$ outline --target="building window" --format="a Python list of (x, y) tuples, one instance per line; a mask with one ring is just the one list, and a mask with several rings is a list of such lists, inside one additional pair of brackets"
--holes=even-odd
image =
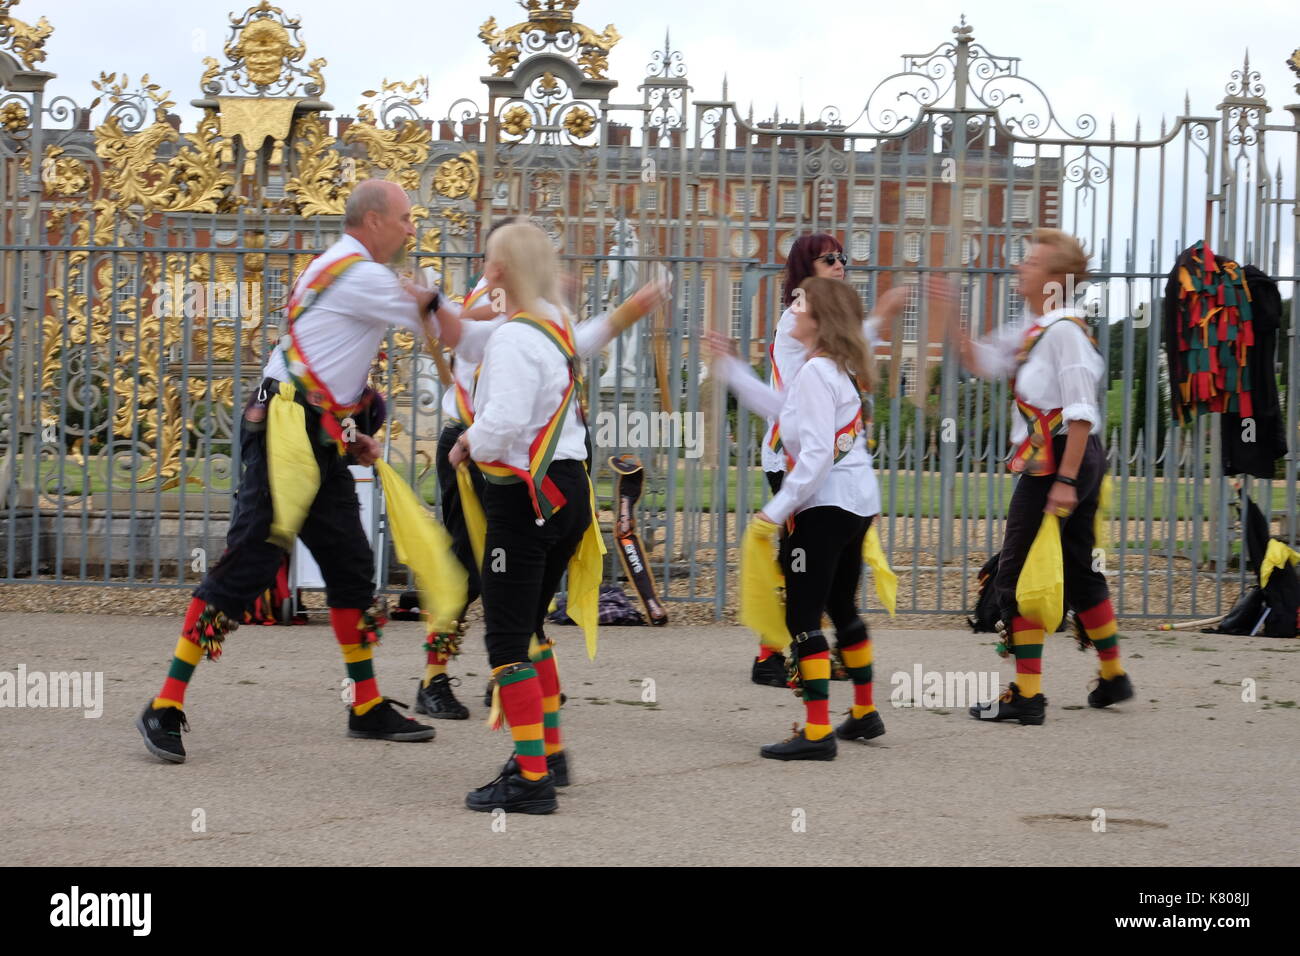
[(269, 316), (284, 317), (288, 293), (287, 278), (287, 269), (267, 269), (265, 290), (266, 298), (264, 309)]
[(270, 199), (280, 199), (284, 198), (285, 192), (285, 184), (283, 176), (277, 175), (268, 177), (263, 193), (264, 197)]
[(965, 189), (963, 199), (963, 214), (965, 219), (977, 221), (982, 218), (982, 195), (980, 189)]
[(850, 280), (852, 286), (862, 302), (864, 312), (869, 314), (870, 310), (870, 283), (868, 279), (864, 278), (854, 278)]
[(980, 242), (973, 236), (968, 234), (963, 236), (961, 244), (961, 261), (963, 265), (967, 265), (974, 261), (978, 260), (980, 252)]
[(1020, 236), (1016, 237), (1012, 237), (1007, 240), (1007, 260), (1009, 264), (1015, 265), (1021, 263), (1027, 254), (1030, 243), (1027, 237)]
[(734, 192), (734, 203), (737, 214), (743, 215), (747, 214), (754, 215), (758, 213), (759, 187), (754, 186), (750, 187), (737, 187)]
[(642, 190), (642, 209), (649, 212), (657, 212), (659, 209), (659, 187), (654, 184), (647, 184)]
[(692, 197), (691, 202), (691, 211), (696, 213), (709, 214), (712, 206), (711, 202), (712, 186), (708, 185), (698, 185), (691, 192)]
[(926, 199), (927, 189), (923, 187), (908, 187), (906, 191), (906, 198), (905, 217), (909, 219), (924, 219), (926, 215)]
[(875, 213), (875, 186), (854, 186), (853, 191), (853, 205), (852, 214), (854, 219), (871, 218)]
[(909, 358), (902, 361), (900, 376), (900, 394), (905, 395), (911, 395), (916, 389), (916, 365), (913, 359)]
[(1013, 221), (1022, 222), (1029, 222), (1031, 218), (1031, 206), (1032, 192), (1024, 190), (1017, 190), (1012, 192), (1011, 205), (1011, 217)]
[(798, 187), (782, 187), (780, 192), (781, 200), (781, 216), (789, 218), (798, 218), (803, 216), (806, 210), (805, 195), (805, 190)]
[(749, 304), (744, 301), (743, 294), (743, 281), (734, 278), (731, 283), (730, 310), (730, 336), (734, 339), (739, 339), (741, 335), (742, 322), (749, 308)]
[(137, 279), (133, 263), (122, 261), (118, 261), (115, 271), (113, 301), (114, 299), (114, 307), (120, 315), (130, 322), (130, 318), (123, 310), (130, 300), (134, 300), (137, 295)]
[(918, 233), (910, 233), (906, 235), (904, 242), (904, 257), (906, 261), (914, 263), (919, 261), (921, 256), (922, 242), (922, 236)]
[(871, 253), (871, 232), (864, 230), (856, 230), (851, 234), (850, 249), (851, 257), (856, 261), (865, 261), (870, 259)]
[(908, 296), (903, 315), (902, 332), (902, 340), (906, 343), (915, 343), (918, 337), (920, 306), (920, 292), (916, 277), (910, 277), (905, 280), (908, 287)]
[(961, 331), (965, 334), (969, 334), (972, 322), (974, 303), (975, 305), (974, 292), (975, 286), (969, 277), (963, 277), (961, 285), (959, 320)]

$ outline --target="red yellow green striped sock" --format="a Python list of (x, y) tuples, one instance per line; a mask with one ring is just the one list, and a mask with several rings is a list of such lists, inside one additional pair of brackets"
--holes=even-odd
[(1110, 680), (1125, 673), (1119, 654), (1117, 624), (1110, 599), (1108, 597), (1105, 601), (1086, 611), (1079, 613), (1079, 619), (1098, 654), (1102, 678)]
[(798, 663), (803, 690), (803, 698), (806, 710), (806, 718), (805, 737), (809, 740), (821, 740), (831, 733), (829, 710), (830, 650), (827, 650), (800, 657)]
[(493, 675), (496, 680), (503, 712), (510, 727), (515, 746), (516, 759), (522, 774), (527, 780), (538, 780), (547, 775), (543, 725), (542, 691), (537, 672), (531, 663), (519, 662), (494, 669)]
[(1012, 649), (1016, 659), (1016, 682), (1022, 696), (1032, 697), (1041, 692), (1041, 670), (1044, 633), (1041, 626), (1023, 617), (1015, 617), (1012, 623)]
[(331, 624), (342, 652), (348, 677), (352, 682), (353, 702), (351, 710), (360, 717), (382, 701), (374, 674), (372, 645), (374, 641), (373, 632), (362, 632), (358, 627), (362, 620), (363, 610), (346, 608), (330, 608)]
[(873, 648), (869, 636), (858, 643), (840, 648), (841, 657), (854, 685), (854, 702), (851, 713), (852, 718), (860, 718), (876, 710), (873, 701)]
[(174, 657), (159, 695), (153, 701), (153, 708), (173, 707), (180, 709), (184, 707), (184, 696), (193, 673), (203, 653), (194, 630), (195, 625), (208, 604), (202, 599), (193, 597), (187, 610), (180, 637), (175, 648)]
[(530, 651), (530, 658), (539, 677), (542, 701), (545, 753), (547, 757), (561, 751), (563, 747), (560, 725), (560, 686), (557, 663), (554, 654), (554, 642), (537, 643), (534, 649)]
[(447, 665), (450, 659), (450, 655), (437, 651), (427, 651), (426, 671), (422, 680), (422, 686), (427, 687), (432, 679), (447, 672)]

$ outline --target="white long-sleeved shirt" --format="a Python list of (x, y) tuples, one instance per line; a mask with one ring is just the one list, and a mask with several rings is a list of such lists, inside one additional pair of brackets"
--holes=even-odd
[[(1071, 421), (1088, 421), (1094, 435), (1101, 430), (1102, 421), (1098, 400), (1098, 390), (1104, 370), (1103, 360), (1084, 332), (1068, 317), (1079, 313), (1059, 308), (1042, 317), (1028, 317), (1022, 321), (1000, 328), (974, 344), (974, 372), (985, 379), (1003, 379), (1015, 374), (1015, 395), (1027, 403), (1042, 410), (1062, 409), (1062, 423), (1057, 434), (1064, 433)], [(1017, 372), (1017, 358), (1027, 333), (1032, 327), (1048, 327), (1021, 366)], [(1013, 411), (1010, 440), (1013, 447), (1022, 443), (1029, 433), (1022, 415)]]
[[(569, 369), (559, 349), (541, 331), (519, 322), (506, 321), (489, 336), (474, 393), (475, 422), (465, 433), (473, 459), (477, 462), (500, 461), (512, 467), (528, 469), (530, 444), (558, 408), (569, 381)], [(579, 416), (576, 395), (564, 419), (554, 459), (586, 460), (586, 432)], [(603, 314), (574, 328), (575, 352), (581, 357), (589, 356), (609, 342), (615, 333), (610, 318)], [(561, 322), (561, 312), (550, 303), (542, 303), (539, 317)]]
[[(295, 284), (294, 295), (310, 283), (323, 268), (347, 255), (358, 253), (365, 258), (335, 279), (312, 306), (294, 323), (294, 332), (309, 366), (340, 404), (356, 402), (366, 385), (369, 371), (389, 326), (399, 326), (416, 334), (418, 341), (424, 337), (423, 314), (416, 301), (403, 290), (394, 272), (373, 260), (364, 246), (352, 236), (346, 235), (310, 264)], [(281, 345), (271, 352), (262, 375), (285, 383), (291, 379)]]
[[(489, 320), (466, 321), (462, 323), (460, 340), (455, 349), (455, 360), (452, 371), (454, 379), (465, 391), (468, 396), (473, 396), (475, 376), (491, 334), (506, 321), (506, 317), (500, 315)], [(450, 419), (460, 419), (456, 401), (456, 390), (454, 386), (445, 389), (442, 402), (443, 415)], [(463, 312), (462, 305), (449, 301), (444, 307), (457, 312)], [(486, 279), (481, 277), (470, 295), (486, 287)]]
[[(769, 376), (769, 386), (780, 391), (789, 385), (807, 360), (808, 349), (793, 336), (796, 318), (792, 306), (786, 309), (778, 322), (770, 351), (772, 370)], [(764, 472), (783, 472), (787, 469), (784, 452), (770, 448), (776, 417), (769, 417), (761, 451), (761, 461)], [(863, 322), (863, 332), (873, 352), (882, 343), (878, 336), (881, 319), (872, 314)]]
[(862, 431), (858, 432), (848, 453), (836, 463), (835, 435), (861, 413), (861, 399), (849, 376), (838, 369), (833, 360), (822, 355), (803, 361), (798, 372), (781, 393), (761, 382), (745, 364), (733, 356), (720, 363), (719, 371), (740, 402), (755, 413), (776, 418), (780, 423), (784, 448), (796, 462), (783, 481), (780, 491), (762, 509), (778, 525), (791, 515), (816, 506), (834, 506), (864, 517), (880, 513), (880, 491)]

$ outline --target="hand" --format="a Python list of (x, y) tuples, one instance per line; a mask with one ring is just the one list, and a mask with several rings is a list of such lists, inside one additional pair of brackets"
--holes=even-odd
[(449, 461), (453, 467), (458, 467), (469, 460), (470, 454), (469, 445), (463, 434), (453, 446), (449, 453)]
[(703, 342), (707, 356), (714, 362), (729, 356), (738, 356), (737, 347), (734, 341), (718, 332), (711, 330), (706, 332), (703, 338)]
[(402, 277), (400, 280), (403, 290), (414, 299), (419, 307), (423, 311), (427, 310), (430, 304), (439, 293), (439, 289), (419, 285), (407, 277)]
[(906, 306), (910, 290), (907, 286), (896, 286), (883, 293), (872, 312), (881, 319), (880, 334), (882, 339), (890, 337), (894, 322), (903, 312)]
[(779, 526), (774, 523), (763, 511), (760, 511), (751, 522), (751, 526), (758, 537), (769, 540), (773, 539), (779, 532)]
[(1078, 502), (1076, 487), (1060, 482), (1053, 482), (1049, 494), (1044, 513), (1055, 515), (1063, 520), (1067, 519), (1076, 509)]
[(369, 466), (382, 457), (382, 447), (379, 442), (369, 435), (357, 434), (355, 441), (348, 446), (349, 451), (358, 465)]
[(643, 315), (648, 314), (667, 302), (671, 293), (671, 280), (665, 276), (643, 284), (632, 297), (638, 312)]

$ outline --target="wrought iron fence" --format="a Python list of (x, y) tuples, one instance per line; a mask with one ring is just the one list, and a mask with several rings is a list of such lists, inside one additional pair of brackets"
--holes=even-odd
[[(1272, 123), (1258, 74), (1243, 62), (1213, 112), (1193, 113), (1189, 103), (1157, 132), (1124, 137), (1087, 115), (1065, 123), (1014, 58), (990, 54), (964, 22), (930, 53), (906, 56), (850, 120), (834, 107), (796, 121), (743, 114), (724, 86), (718, 99), (692, 101), (684, 57), (667, 46), (653, 54), (636, 103), (615, 102), (605, 60), (618, 35), (582, 27), (569, 4), (543, 3), (509, 29), (488, 20), (480, 34), (490, 50), (485, 107), (463, 98), (436, 120), (426, 118), (423, 81), (384, 83), (351, 117), (330, 117), (323, 60), (307, 61), (301, 25), (266, 3), (233, 18), (226, 65), (204, 61), (197, 128), (184, 134), (159, 86), (101, 73), (95, 104), (45, 99), (44, 34), (8, 16), (7, 53), (0, 54), (0, 505), (0, 580), (190, 588), (221, 547), (239, 466), (238, 414), (280, 332), (285, 297), (297, 270), (338, 236), (344, 199), (359, 178), (388, 177), (409, 190), (420, 228), (409, 266), (436, 271), (449, 289), (463, 289), (478, 268), (481, 228), (504, 215), (527, 215), (550, 233), (576, 277), (575, 305), (584, 318), (606, 308), (661, 265), (676, 278), (671, 307), (589, 362), (587, 381), (602, 505), (612, 488), (605, 456), (629, 450), (645, 458), (649, 482), (640, 520), (667, 600), (727, 610), (742, 527), (765, 493), (756, 451), (760, 425), (712, 386), (700, 357), (700, 332), (717, 327), (740, 338), (760, 372), (779, 309), (780, 267), (795, 236), (812, 230), (837, 235), (849, 256), (848, 277), (868, 307), (899, 282), (917, 288), (895, 332), (876, 405), (876, 461), (883, 493), (882, 540), (901, 578), (901, 608), (920, 613), (961, 613), (972, 605), (975, 571), (996, 548), (1012, 483), (1004, 464), (1010, 427), (1007, 387), (965, 378), (929, 320), (920, 277), (944, 272), (961, 282), (961, 322), (976, 333), (1019, 318), (1013, 271), (1035, 227), (1056, 225), (1081, 237), (1092, 254), (1097, 284), (1079, 296), (1093, 311), (1106, 370), (1105, 435), (1117, 492), (1106, 559), (1118, 608), (1126, 615), (1198, 616), (1226, 609), (1244, 581), (1232, 504), (1238, 492), (1221, 473), (1218, 418), (1180, 429), (1169, 421), (1162, 351), (1163, 285), (1178, 253), (1198, 240), (1272, 275), (1292, 301), (1300, 271), (1295, 184), (1300, 168), (1300, 105), (1286, 107), (1293, 124)], [(394, 333), (372, 374), (391, 399), (385, 450), (431, 505), (438, 499), (433, 467), (443, 385), (418, 343)], [(1244, 482), (1283, 536), (1296, 541), (1296, 457), (1290, 452), (1275, 479)], [(1277, 355), (1288, 448), (1296, 443), (1298, 346), (1288, 324)], [(407, 574), (381, 546), (380, 584), (399, 589)], [(272, 50), (259, 53), (241, 37), (254, 23)]]

